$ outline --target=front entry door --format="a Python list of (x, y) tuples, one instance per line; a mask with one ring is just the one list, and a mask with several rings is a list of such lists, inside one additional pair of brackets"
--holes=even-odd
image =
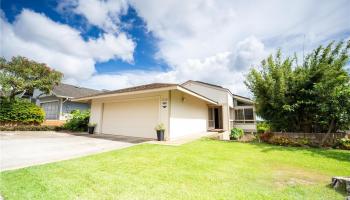
[(214, 118), (215, 116), (214, 121), (215, 129), (219, 129), (220, 125), (219, 124), (219, 109), (218, 108), (214, 108)]
[(222, 128), (221, 123), (222, 120), (221, 119), (222, 112), (221, 111), (221, 107), (211, 107), (209, 108), (208, 109), (208, 129), (220, 129)]

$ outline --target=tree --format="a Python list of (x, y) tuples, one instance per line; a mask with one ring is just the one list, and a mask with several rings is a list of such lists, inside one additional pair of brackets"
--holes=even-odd
[(0, 97), (5, 98), (14, 99), (16, 95), (29, 91), (31, 92), (35, 89), (38, 89), (42, 91), (47, 94), (51, 92), (51, 91), (55, 85), (59, 84), (62, 78), (63, 74), (50, 68), (45, 64), (36, 62), (20, 56), (12, 57), (11, 61), (6, 61), (6, 58), (0, 58)]
[(283, 131), (308, 132), (320, 132), (327, 133), (324, 138), (323, 143), (331, 133), (340, 130), (345, 130), (350, 128), (350, 76), (345, 67), (349, 60), (350, 40), (347, 43), (341, 42), (335, 45), (334, 41), (325, 47), (320, 46), (307, 56), (301, 66), (297, 62), (296, 55), (293, 59), (289, 57), (282, 59), (281, 52), (279, 49), (275, 57), (271, 56), (262, 61), (261, 70), (252, 69), (248, 75), (245, 83), (253, 94), (257, 104), (257, 113), (269, 122), (274, 130)]

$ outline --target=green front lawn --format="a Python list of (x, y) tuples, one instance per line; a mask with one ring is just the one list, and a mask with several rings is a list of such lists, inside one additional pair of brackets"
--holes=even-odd
[(247, 144), (204, 139), (177, 147), (147, 144), (139, 145), (129, 148), (76, 159), (1, 173), (0, 191), (5, 200), (18, 199), (171, 199), (292, 199), (344, 199), (344, 194), (339, 193), (328, 187), (331, 177), (335, 175), (350, 175), (350, 151), (310, 149), (272, 146), (264, 144)]

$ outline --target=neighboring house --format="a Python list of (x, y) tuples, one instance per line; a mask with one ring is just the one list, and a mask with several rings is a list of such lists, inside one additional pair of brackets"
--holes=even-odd
[(67, 84), (60, 83), (60, 84), (54, 87), (51, 93), (47, 95), (42, 93), (40, 90), (34, 90), (33, 96), (36, 100), (37, 105), (40, 105), (44, 109), (46, 116), (46, 120), (66, 120), (71, 112), (71, 111), (76, 110), (90, 110), (90, 104), (86, 103), (76, 102), (72, 102), (71, 99), (100, 93), (101, 91), (76, 86)]
[(232, 94), (229, 90), (218, 86), (196, 81), (188, 81), (182, 85), (176, 84), (172, 84), (156, 83), (111, 91), (74, 99), (75, 102), (87, 103), (91, 103), (91, 113), (90, 122), (97, 124), (95, 131), (97, 133), (112, 134), (148, 138), (156, 138), (156, 134), (154, 128), (158, 123), (163, 123), (165, 127), (165, 134), (166, 140), (171, 140), (182, 137), (214, 131), (223, 131), (227, 137), (232, 127), (241, 127), (247, 131), (251, 132), (256, 130), (254, 106), (253, 102), (247, 98)]

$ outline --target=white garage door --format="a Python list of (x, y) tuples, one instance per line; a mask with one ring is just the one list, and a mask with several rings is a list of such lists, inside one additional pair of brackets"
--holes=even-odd
[(111, 103), (105, 103), (104, 106), (102, 126), (102, 133), (111, 134), (130, 136), (136, 137), (151, 138), (156, 138), (156, 133), (154, 127), (158, 124), (159, 118), (159, 98), (152, 98), (150, 99), (132, 100), (128, 101)]

